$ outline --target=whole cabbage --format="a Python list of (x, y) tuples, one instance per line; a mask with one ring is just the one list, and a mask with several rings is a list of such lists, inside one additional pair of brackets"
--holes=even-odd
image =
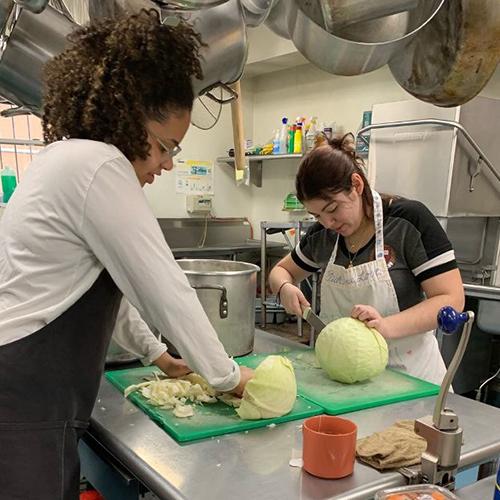
[(294, 370), (290, 361), (285, 357), (276, 355), (272, 355), (265, 358), (256, 369), (254, 376), (246, 385), (240, 407), (236, 411), (241, 419), (252, 420), (270, 418), (282, 416), (290, 412), (294, 405), (297, 394), (297, 388)]
[(316, 342), (315, 349), (317, 359), (319, 364), (326, 372), (331, 379), (349, 384), (366, 380), (379, 375), (386, 367), (388, 360), (388, 349), (386, 341), (377, 330), (368, 327), (361, 321), (351, 318), (340, 318), (328, 324), (321, 332)]

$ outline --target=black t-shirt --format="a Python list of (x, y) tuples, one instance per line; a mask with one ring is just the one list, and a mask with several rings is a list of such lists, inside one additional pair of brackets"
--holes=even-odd
[[(457, 268), (454, 252), (445, 232), (433, 214), (420, 202), (396, 197), (389, 203), (384, 203), (384, 252), (389, 271), (397, 296), (400, 310), (404, 310), (422, 301), (424, 297), (420, 282), (451, 270)], [(319, 223), (314, 223), (291, 254), (295, 263), (304, 270), (312, 272), (325, 270), (331, 256), (338, 234), (324, 227)], [(355, 266), (375, 259), (375, 237), (355, 254), (354, 258), (348, 251), (343, 237), (340, 235), (338, 249), (335, 264), (347, 267), (351, 259)]]

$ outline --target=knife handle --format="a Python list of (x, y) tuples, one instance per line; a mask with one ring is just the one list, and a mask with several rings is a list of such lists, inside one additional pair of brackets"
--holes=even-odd
[(306, 319), (308, 314), (311, 310), (311, 307), (307, 306), (304, 306), (302, 310), (302, 317), (305, 321)]

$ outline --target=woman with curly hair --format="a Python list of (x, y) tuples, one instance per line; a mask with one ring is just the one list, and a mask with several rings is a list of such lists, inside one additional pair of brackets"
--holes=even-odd
[(446, 371), (434, 333), (437, 323), (437, 313), (442, 306), (451, 305), (461, 311), (464, 305), (464, 291), (452, 246), (439, 222), (421, 202), (394, 196), (382, 195), (371, 189), (363, 171), (363, 163), (353, 150), (353, 134), (347, 134), (343, 137), (337, 137), (307, 154), (300, 163), (296, 178), (297, 197), (317, 220), (293, 251), (281, 260), (270, 273), (270, 283), (288, 312), (301, 315), (302, 309), (310, 304), (296, 284), (314, 272), (322, 272), (321, 297), (321, 316), (326, 323), (342, 317), (353, 317), (376, 329), (386, 338), (389, 348), (389, 366), (440, 385)]
[[(73, 32), (68, 48), (46, 65), (43, 125), (47, 147), (36, 156), (6, 209), (0, 223), (0, 453), (0, 489), (2, 498), (31, 498), (33, 487), (39, 500), (78, 498), (79, 472), (77, 441), (87, 426), (102, 375), (107, 347), (118, 316), (115, 339), (124, 347), (143, 356), (147, 363), (154, 362), (172, 376), (183, 375), (190, 368), (204, 376), (215, 389), (241, 394), (253, 371), (239, 367), (227, 355), (186, 277), (176, 263), (141, 188), (173, 165), (172, 161), (189, 126), (193, 98), (191, 78), (202, 78), (199, 60), (200, 37), (185, 23), (172, 27), (162, 25), (156, 11), (144, 11), (118, 20), (105, 20)], [(187, 363), (170, 358), (162, 344), (155, 340), (141, 316), (173, 342)]]

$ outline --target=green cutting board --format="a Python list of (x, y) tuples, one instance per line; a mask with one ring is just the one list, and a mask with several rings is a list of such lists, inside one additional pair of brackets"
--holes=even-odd
[[(172, 410), (163, 410), (149, 403), (137, 390), (127, 398), (140, 408), (161, 427), (169, 433), (173, 438), (182, 443), (224, 434), (249, 430), (283, 422), (306, 418), (310, 416), (323, 413), (322, 408), (311, 402), (302, 398), (298, 397), (291, 412), (281, 417), (261, 420), (241, 420), (233, 408), (221, 402), (211, 404), (195, 405), (194, 416), (186, 418), (178, 418), (173, 415)], [(144, 382), (143, 377), (150, 376), (154, 373), (162, 373), (155, 367), (142, 367), (129, 369), (109, 371), (105, 373), (107, 379), (122, 392), (130, 385)]]
[[(299, 395), (322, 407), (327, 414), (335, 415), (412, 399), (435, 395), (439, 392), (440, 387), (433, 384), (394, 370), (388, 369), (378, 376), (368, 381), (352, 384), (345, 384), (333, 381), (326, 374), (316, 363), (314, 350), (309, 349), (305, 350), (289, 350), (279, 353), (289, 358), (294, 367), (297, 381)], [(269, 354), (254, 354), (235, 359), (240, 364), (254, 369)]]

